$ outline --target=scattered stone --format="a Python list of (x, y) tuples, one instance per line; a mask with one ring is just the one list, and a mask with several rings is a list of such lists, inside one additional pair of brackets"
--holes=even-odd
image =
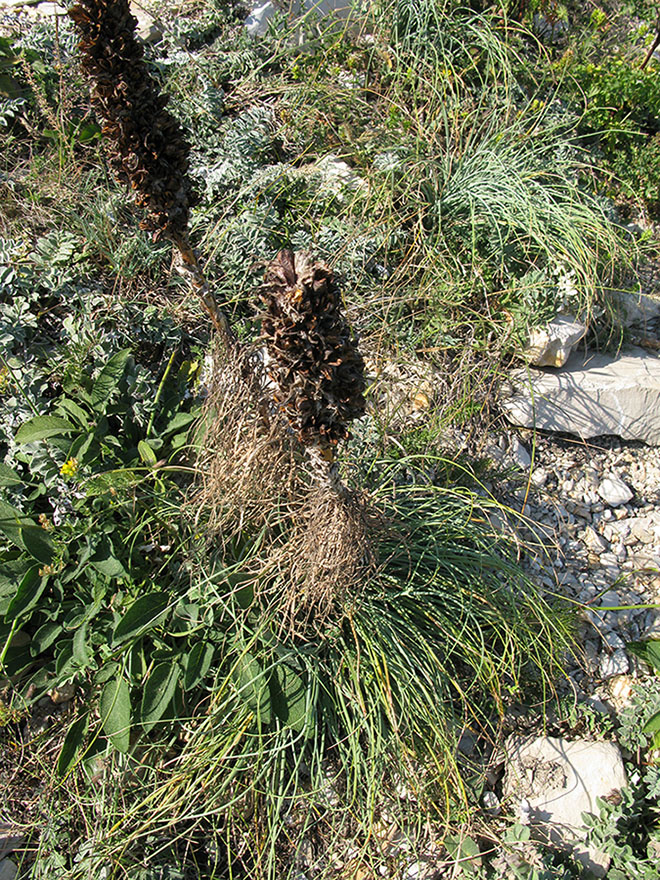
[(592, 526), (587, 526), (584, 532), (584, 542), (589, 549), (596, 553), (602, 553), (609, 549), (609, 543), (599, 534), (595, 530)]
[(621, 649), (625, 649), (625, 642), (618, 634), (613, 631), (609, 631), (604, 634), (602, 638), (604, 643), (613, 650)]
[(511, 378), (516, 392), (502, 403), (508, 419), (515, 425), (574, 434), (584, 439), (613, 434), (626, 439), (641, 440), (651, 445), (660, 444), (660, 357), (641, 348), (631, 348), (617, 357), (604, 354), (572, 354), (566, 364), (558, 370), (517, 371)]
[(25, 839), (23, 835), (17, 832), (10, 826), (0, 825), (0, 862), (6, 856), (23, 845)]
[(645, 544), (660, 543), (660, 511), (650, 515), (626, 518), (617, 522), (617, 528), (622, 530), (624, 536), (632, 535), (635, 540)]
[(517, 437), (513, 437), (510, 442), (509, 452), (515, 464), (520, 468), (527, 471), (531, 465), (531, 457), (526, 448)]
[(542, 488), (546, 483), (548, 479), (548, 474), (546, 470), (542, 468), (535, 468), (531, 475), (531, 480), (533, 485), (537, 488)]
[(304, 19), (310, 23), (322, 23), (327, 27), (340, 24), (359, 14), (359, 5), (349, 0), (296, 0), (285, 7), (288, 11), (288, 16), (282, 16), (282, 8), (275, 2), (260, 2), (256, 3), (245, 20), (244, 26), (247, 32), (253, 38), (265, 36), (272, 21), (279, 15), (288, 24), (293, 19)]
[(76, 690), (76, 685), (73, 683), (67, 683), (55, 688), (49, 692), (49, 697), (53, 704), (58, 705), (71, 700), (75, 694)]
[(582, 818), (582, 812), (599, 814), (596, 798), (609, 796), (628, 784), (619, 748), (611, 743), (580, 740), (574, 741), (550, 737), (530, 738), (511, 736), (506, 742), (505, 774), (503, 784), (503, 796), (511, 798), (522, 807), (524, 802), (528, 807), (529, 822), (540, 839), (553, 842), (565, 849), (574, 849), (576, 856), (584, 866), (600, 877), (606, 874), (610, 859), (605, 853), (574, 841), (586, 839)]
[(496, 793), (492, 791), (485, 791), (482, 797), (482, 803), (484, 811), (491, 816), (498, 816), (501, 812), (501, 806), (500, 801)]
[(660, 317), (660, 299), (640, 292), (624, 291), (610, 291), (609, 298), (616, 309), (618, 318), (623, 325), (640, 331), (646, 335), (652, 322)]
[(624, 648), (619, 648), (610, 655), (602, 655), (599, 668), (601, 678), (606, 680), (615, 676), (624, 675), (628, 673), (629, 669), (629, 662), (627, 654)]
[(564, 365), (576, 345), (584, 336), (587, 329), (585, 325), (570, 315), (557, 315), (551, 322), (544, 327), (532, 329), (526, 346), (519, 355), (535, 367), (560, 367)]
[(613, 590), (608, 590), (599, 597), (599, 606), (602, 608), (616, 608), (622, 604), (621, 598), (618, 592)]
[(245, 20), (244, 24), (246, 32), (253, 38), (265, 36), (267, 34), (270, 24), (274, 19), (278, 12), (273, 2), (265, 2), (252, 8), (250, 13)]
[(611, 507), (618, 507), (629, 502), (632, 498), (634, 493), (626, 483), (616, 476), (611, 476), (602, 480), (597, 489), (599, 496)]
[(631, 700), (633, 688), (633, 680), (628, 674), (623, 674), (612, 678), (608, 681), (610, 700), (615, 710), (619, 711), (628, 705)]

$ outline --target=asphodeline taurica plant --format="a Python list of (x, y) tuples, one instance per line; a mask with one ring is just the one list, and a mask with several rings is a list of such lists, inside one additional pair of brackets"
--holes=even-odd
[(350, 422), (365, 413), (364, 363), (357, 347), (357, 341), (343, 312), (341, 296), (332, 272), (325, 262), (313, 262), (308, 253), (283, 250), (268, 266), (261, 292), (264, 311), (262, 318), (262, 334), (268, 357), (267, 370), (275, 385), (274, 398), (276, 406), (285, 417), (299, 440), (313, 456), (315, 451), (322, 460), (332, 462), (334, 445), (348, 436)]
[(130, 11), (129, 0), (79, 0), (68, 12), (81, 33), (82, 70), (93, 80), (92, 101), (103, 122), (102, 130), (106, 140), (108, 157), (117, 174), (130, 182), (140, 204), (147, 209), (148, 215), (142, 225), (158, 236), (179, 237), (187, 233), (190, 206), (197, 201), (187, 174), (189, 164), (189, 147), (180, 124), (165, 108), (168, 98), (160, 92), (143, 59), (143, 50), (135, 35), (137, 21)]
[(143, 49), (136, 36), (137, 19), (130, 12), (129, 0), (80, 0), (68, 11), (81, 35), (81, 67), (92, 81), (92, 102), (103, 121), (102, 130), (109, 160), (119, 178), (128, 181), (135, 192), (137, 202), (146, 209), (146, 217), (141, 225), (152, 232), (156, 238), (165, 237), (173, 241), (181, 254), (184, 269), (215, 326), (228, 342), (232, 337), (226, 318), (215, 302), (188, 238), (189, 213), (197, 198), (188, 175), (190, 148), (179, 122), (165, 109), (168, 100), (150, 74), (143, 57)]

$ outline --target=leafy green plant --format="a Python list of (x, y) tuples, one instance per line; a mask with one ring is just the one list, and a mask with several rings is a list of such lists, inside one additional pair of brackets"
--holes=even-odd
[(648, 686), (641, 687), (638, 685), (634, 688), (632, 704), (624, 710), (621, 720), (625, 730), (629, 732), (625, 744), (630, 749), (632, 744), (638, 748), (648, 746), (648, 736), (653, 748), (660, 748), (660, 639), (655, 638), (642, 641), (632, 642), (627, 645), (628, 650), (637, 657), (649, 665), (656, 673), (655, 677)]

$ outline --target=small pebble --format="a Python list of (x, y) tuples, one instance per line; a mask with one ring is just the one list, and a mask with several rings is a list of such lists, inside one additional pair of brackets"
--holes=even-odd
[(598, 493), (603, 500), (611, 507), (616, 508), (629, 502), (633, 496), (633, 492), (627, 484), (614, 475), (613, 477), (606, 477), (598, 486)]
[(495, 816), (499, 815), (501, 812), (501, 808), (500, 801), (496, 793), (492, 791), (485, 791), (482, 797), (482, 803), (484, 810), (488, 815)]

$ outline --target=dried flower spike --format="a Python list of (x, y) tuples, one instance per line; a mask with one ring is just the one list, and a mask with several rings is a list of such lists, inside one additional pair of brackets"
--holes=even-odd
[(329, 451), (339, 441), (348, 436), (348, 424), (365, 413), (364, 362), (357, 348), (357, 342), (342, 311), (341, 297), (331, 269), (323, 262), (312, 262), (308, 253), (283, 250), (268, 267), (260, 296), (266, 309), (262, 317), (262, 332), (269, 358), (268, 371), (276, 386), (275, 401), (304, 445), (317, 446)]
[(168, 98), (160, 92), (143, 59), (143, 50), (135, 35), (137, 20), (130, 12), (129, 0), (79, 0), (69, 12), (81, 35), (82, 69), (93, 80), (92, 101), (103, 120), (103, 132), (106, 137), (111, 164), (120, 177), (127, 179), (136, 193), (138, 202), (149, 211), (143, 227), (154, 232), (155, 237), (165, 236), (175, 240), (186, 237), (190, 207), (196, 200), (187, 174), (189, 147), (180, 124), (165, 108)]

